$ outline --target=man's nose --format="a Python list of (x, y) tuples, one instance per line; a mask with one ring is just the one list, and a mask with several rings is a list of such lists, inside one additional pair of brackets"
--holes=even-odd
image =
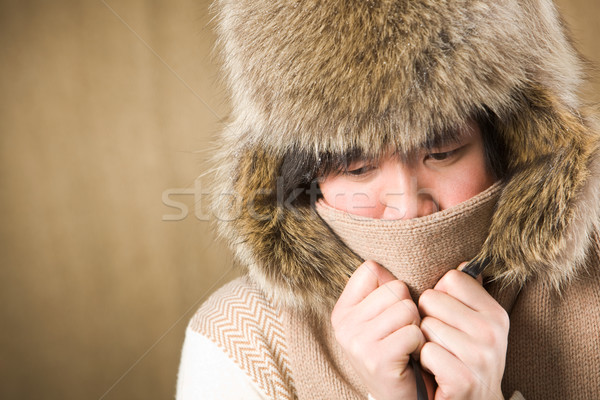
[(426, 184), (423, 180), (419, 181), (418, 176), (412, 169), (404, 165), (400, 164), (393, 170), (389, 171), (390, 175), (387, 180), (388, 183), (385, 188), (381, 193), (382, 195), (380, 200), (384, 206), (383, 219), (410, 219), (428, 215), (438, 210), (430, 190), (426, 188)]

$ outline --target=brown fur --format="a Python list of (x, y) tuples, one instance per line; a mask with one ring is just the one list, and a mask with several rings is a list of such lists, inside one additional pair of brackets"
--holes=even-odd
[[(566, 36), (552, 2), (545, 0), (462, 1), (412, 0), (336, 1), (218, 0), (215, 5), (220, 43), (233, 104), (231, 119), (223, 135), (215, 184), (215, 211), (223, 220), (218, 227), (252, 275), (266, 291), (292, 305), (321, 307), (333, 303), (360, 260), (335, 237), (310, 206), (291, 208), (277, 201), (277, 178), (283, 155), (293, 147), (316, 152), (341, 152), (358, 148), (372, 154), (391, 146), (407, 153), (430, 139), (433, 134), (464, 123), (471, 115), (486, 108), (494, 112), (502, 123), (498, 128), (508, 146), (511, 174), (498, 205), (487, 241), (480, 256), (493, 260), (487, 273), (498, 279), (523, 281), (536, 274), (556, 288), (576, 275), (599, 219), (600, 165), (598, 130), (579, 103), (576, 90), (581, 80), (581, 62)], [(238, 199), (237, 208), (229, 206), (226, 191)]]

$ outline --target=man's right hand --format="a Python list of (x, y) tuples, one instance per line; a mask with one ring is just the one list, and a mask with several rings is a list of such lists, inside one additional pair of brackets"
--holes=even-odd
[[(389, 271), (372, 261), (366, 261), (353, 273), (333, 310), (331, 319), (336, 338), (344, 351), (349, 361), (375, 400), (402, 399), (416, 399), (416, 390), (415, 377), (409, 362), (411, 354), (418, 355), (425, 342), (425, 338), (420, 328), (420, 318), (417, 306), (411, 298), (407, 286), (392, 275)], [(430, 394), (432, 382), (427, 382)]]

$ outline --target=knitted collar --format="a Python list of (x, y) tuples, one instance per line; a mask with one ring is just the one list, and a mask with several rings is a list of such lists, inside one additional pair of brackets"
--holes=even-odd
[(346, 245), (364, 260), (370, 259), (379, 263), (408, 285), (415, 301), (425, 289), (434, 287), (436, 282), (449, 270), (455, 268), (463, 261), (468, 261), (477, 255), (487, 236), (494, 209), (502, 188), (502, 184), (496, 183), (476, 196), (456, 206), (427, 216), (408, 220), (386, 220), (361, 217), (335, 209), (321, 199), (316, 204), (317, 212)]

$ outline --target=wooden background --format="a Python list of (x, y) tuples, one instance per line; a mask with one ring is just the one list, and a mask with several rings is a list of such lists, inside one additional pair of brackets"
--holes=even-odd
[[(203, 217), (201, 180), (196, 180), (206, 169), (211, 144), (228, 110), (226, 95), (217, 80), (218, 68), (211, 54), (214, 37), (209, 25), (208, 0), (148, 1), (0, 0), (0, 286), (0, 399), (172, 399), (184, 330), (190, 316), (205, 296), (240, 272), (233, 268), (230, 253), (214, 239), (210, 223)], [(560, 0), (560, 6), (583, 53), (596, 64), (600, 63), (600, 0)], [(597, 79), (585, 92), (597, 101), (600, 85)], [(189, 215), (180, 215), (185, 205)]]

